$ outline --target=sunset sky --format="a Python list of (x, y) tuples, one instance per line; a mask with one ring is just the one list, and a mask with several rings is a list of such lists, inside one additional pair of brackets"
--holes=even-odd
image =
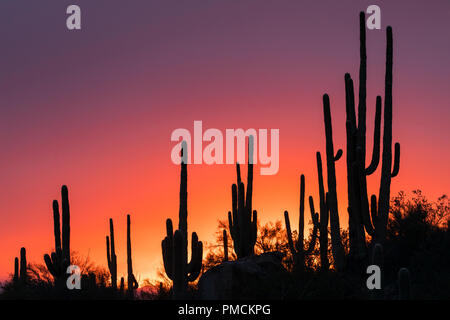
[[(381, 7), (381, 30), (367, 30), (368, 76), (368, 158), (371, 153), (376, 94), (384, 95), (385, 27), (391, 24), (394, 35), (393, 141), (402, 145), (400, 173), (392, 182), (391, 196), (402, 190), (410, 193), (419, 187), (430, 200), (450, 192), (450, 21), (450, 2), (446, 0), (423, 1), (299, 0), (157, 0), (73, 0), (1, 0), (0, 5), (0, 129), (2, 156), (0, 162), (0, 280), (6, 279), (22, 246), (26, 247), (29, 262), (43, 263), (43, 254), (53, 251), (52, 199), (60, 199), (60, 185), (68, 185), (71, 210), (71, 248), (106, 267), (105, 237), (108, 233), (108, 218), (114, 218), (119, 275), (126, 275), (126, 214), (130, 213), (132, 222), (133, 268), (138, 279), (151, 278), (162, 265), (161, 242), (165, 235), (165, 220), (170, 217), (178, 224), (179, 167), (171, 162), (171, 132), (179, 127), (193, 130), (194, 119), (203, 121), (203, 128), (280, 129), (280, 165), (278, 175), (263, 176), (255, 169), (253, 202), (262, 223), (283, 219), (283, 210), (290, 210), (292, 224), (298, 225), (299, 174), (306, 175), (306, 194), (318, 198), (315, 151), (326, 151), (321, 98), (324, 93), (330, 94), (335, 148), (345, 149), (345, 110), (344, 73), (350, 72), (356, 84), (359, 66), (359, 13), (373, 3)], [(188, 229), (198, 233), (200, 240), (210, 242), (214, 240), (218, 219), (224, 220), (231, 207), (231, 185), (235, 180), (234, 165), (189, 165), (188, 170)], [(342, 227), (347, 228), (346, 199), (346, 167), (344, 158), (337, 163), (338, 195)], [(69, 31), (66, 27), (66, 7), (71, 4), (80, 5), (82, 13), (82, 31)], [(370, 192), (378, 194), (380, 169), (368, 179)]]

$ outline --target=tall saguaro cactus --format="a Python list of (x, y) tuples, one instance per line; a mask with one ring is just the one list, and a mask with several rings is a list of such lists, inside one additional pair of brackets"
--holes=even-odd
[(110, 228), (110, 237), (106, 236), (107, 258), (108, 268), (110, 272), (111, 278), (111, 285), (114, 290), (118, 289), (117, 288), (117, 257), (115, 252), (115, 248), (114, 231), (113, 220), (111, 219), (109, 220)]
[(131, 221), (129, 213), (127, 216), (127, 275), (128, 273), (127, 282), (127, 292), (130, 298), (134, 296), (134, 292), (138, 287), (138, 283), (133, 273), (132, 261), (131, 244)]
[(336, 154), (334, 154), (333, 138), (331, 118), (330, 103), (329, 96), (324, 93), (323, 100), (323, 108), (325, 128), (326, 144), (327, 173), (328, 191), (327, 203), (329, 211), (330, 219), (331, 240), (333, 257), (336, 269), (341, 272), (345, 267), (345, 254), (343, 245), (341, 239), (337, 197), (336, 184), (335, 162), (339, 160), (343, 153), (340, 148)]
[(228, 211), (228, 217), (230, 233), (233, 240), (234, 250), (238, 258), (249, 256), (254, 254), (254, 248), (257, 236), (257, 211), (252, 209), (253, 179), (253, 136), (249, 136), (248, 153), (248, 159), (247, 192), (241, 179), (240, 168), (239, 162), (236, 164), (237, 178), (237, 184), (232, 184), (232, 211)]
[(366, 89), (367, 67), (365, 19), (365, 13), (360, 12), (360, 58), (358, 114), (356, 116), (353, 82), (349, 74), (345, 74), (346, 106), (347, 156), (347, 170), (349, 217), (350, 256), (362, 260), (367, 254), (365, 231), (378, 243), (383, 243), (385, 236), (389, 212), (390, 190), (391, 178), (398, 175), (400, 155), (400, 144), (395, 144), (394, 168), (392, 170), (392, 84), (393, 46), (392, 28), (388, 26), (386, 31), (387, 37), (386, 62), (384, 123), (382, 166), (380, 189), (377, 213), (376, 196), (372, 195), (370, 208), (367, 190), (367, 177), (375, 172), (379, 164), (380, 156), (381, 116), (382, 101), (381, 97), (377, 95), (376, 104), (372, 159), (367, 168), (365, 163), (366, 155)]
[(162, 252), (165, 271), (167, 275), (173, 282), (173, 298), (177, 300), (186, 298), (188, 283), (196, 280), (200, 273), (202, 265), (203, 249), (203, 245), (194, 231), (192, 234), (191, 247), (191, 259), (188, 263), (188, 240), (187, 217), (188, 215), (187, 208), (187, 145), (185, 141), (182, 144), (182, 158), (181, 163), (180, 186), (179, 223), (177, 231), (173, 232), (173, 225), (171, 219), (167, 219), (166, 224), (167, 235), (162, 242)]
[(60, 228), (60, 220), (59, 205), (57, 200), (53, 201), (54, 236), (55, 240), (55, 251), (50, 254), (52, 255), (44, 254), (44, 260), (48, 270), (55, 280), (55, 283), (61, 283), (66, 277), (66, 272), (67, 268), (70, 264), (70, 213), (68, 195), (68, 188), (64, 184), (61, 189), (61, 199), (62, 201), (61, 205), (62, 211), (62, 228)]
[(318, 175), (319, 197), (320, 220), (319, 229), (320, 256), (321, 264), (321, 270), (326, 272), (329, 268), (328, 251), (328, 232), (329, 214), (329, 210), (327, 202), (327, 193), (325, 193), (323, 176), (323, 172), (321, 156), (320, 152), (316, 152), (316, 157), (317, 169)]
[(300, 196), (299, 217), (299, 221), (298, 240), (294, 243), (292, 235), (289, 216), (288, 211), (284, 211), (284, 216), (285, 220), (288, 243), (291, 252), (294, 258), (294, 267), (297, 268), (303, 269), (305, 265), (305, 257), (311, 253), (314, 249), (317, 238), (317, 234), (319, 229), (319, 214), (315, 212), (313, 198), (309, 196), (309, 201), (312, 223), (313, 221), (313, 226), (312, 237), (305, 251), (304, 244), (304, 229), (305, 185), (305, 176), (302, 174), (300, 178)]

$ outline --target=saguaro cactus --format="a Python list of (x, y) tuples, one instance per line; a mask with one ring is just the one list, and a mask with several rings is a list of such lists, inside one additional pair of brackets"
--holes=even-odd
[(336, 184), (335, 162), (339, 160), (343, 153), (340, 148), (335, 155), (334, 152), (331, 117), (330, 104), (329, 96), (324, 93), (323, 100), (323, 108), (325, 128), (326, 144), (327, 173), (328, 191), (328, 196), (327, 200), (330, 217), (330, 224), (331, 236), (332, 250), (335, 266), (338, 271), (342, 271), (345, 267), (345, 254), (341, 239), (337, 197)]
[[(15, 264), (14, 268), (13, 283), (16, 284), (22, 284), (26, 283), (28, 277), (27, 268), (26, 250), (23, 246), (20, 250), (20, 263), (19, 262), (19, 258), (15, 257)], [(20, 269), (19, 270), (19, 266), (20, 264)]]
[(372, 159), (368, 167), (365, 163), (366, 155), (366, 89), (367, 67), (365, 20), (365, 13), (360, 12), (360, 58), (358, 114), (356, 118), (353, 82), (349, 74), (345, 75), (346, 101), (347, 160), (347, 170), (349, 219), (350, 255), (358, 260), (363, 259), (367, 253), (364, 229), (377, 243), (382, 243), (385, 237), (389, 211), (390, 191), (391, 178), (398, 175), (400, 155), (400, 144), (396, 143), (395, 148), (394, 167), (391, 169), (392, 163), (392, 69), (393, 53), (392, 28), (387, 26), (386, 70), (383, 145), (382, 167), (380, 189), (378, 204), (378, 212), (376, 212), (376, 196), (372, 195), (371, 200), (374, 211), (370, 212), (367, 190), (367, 176), (375, 172), (379, 164), (380, 156), (381, 116), (382, 101), (381, 97), (377, 95), (376, 104)]
[(316, 152), (316, 157), (317, 169), (318, 175), (319, 197), (320, 220), (319, 227), (320, 258), (321, 262), (321, 270), (325, 271), (329, 269), (328, 250), (328, 231), (329, 213), (329, 209), (327, 203), (327, 194), (324, 189), (323, 173), (321, 156), (320, 152)]
[(187, 144), (183, 141), (182, 146), (181, 175), (180, 176), (180, 191), (179, 222), (178, 229), (173, 233), (173, 225), (171, 219), (167, 219), (166, 224), (167, 235), (162, 242), (162, 252), (165, 271), (167, 275), (173, 282), (173, 297), (175, 300), (186, 298), (187, 289), (188, 283), (196, 280), (200, 273), (202, 265), (203, 245), (195, 232), (192, 233), (191, 248), (191, 259), (188, 264), (188, 241), (187, 218), (188, 214), (187, 209)]
[(107, 258), (108, 268), (110, 272), (111, 278), (111, 286), (115, 291), (117, 288), (117, 257), (115, 252), (115, 248), (114, 231), (113, 220), (111, 219), (109, 220), (110, 228), (110, 237), (106, 236)]
[(228, 261), (228, 237), (227, 232), (224, 228), (223, 233), (223, 240), (224, 256), (224, 260), (222, 261)]
[(288, 211), (284, 211), (284, 216), (285, 220), (288, 243), (291, 252), (294, 259), (294, 268), (304, 268), (305, 264), (305, 256), (309, 255), (314, 249), (317, 238), (317, 235), (319, 227), (319, 214), (315, 212), (313, 199), (310, 195), (309, 201), (312, 223), (313, 221), (313, 225), (312, 238), (305, 251), (304, 244), (304, 215), (305, 187), (305, 176), (302, 174), (300, 178), (300, 196), (299, 217), (299, 221), (298, 240), (294, 243), (292, 235), (289, 216)]
[(131, 221), (129, 213), (127, 216), (127, 271), (128, 275), (127, 280), (127, 290), (129, 297), (133, 297), (134, 296), (134, 292), (138, 287), (138, 283), (133, 273), (132, 261), (131, 244)]
[(238, 258), (249, 256), (254, 254), (254, 246), (256, 242), (257, 234), (257, 211), (252, 209), (253, 175), (253, 136), (249, 136), (248, 153), (248, 160), (247, 190), (245, 194), (244, 184), (241, 179), (240, 167), (239, 163), (236, 164), (237, 178), (237, 184), (232, 184), (232, 212), (228, 211), (228, 217), (230, 233), (233, 240), (234, 250)]
[(66, 278), (66, 272), (67, 268), (70, 264), (70, 215), (68, 195), (68, 189), (65, 185), (61, 187), (62, 209), (62, 227), (60, 231), (60, 220), (59, 205), (57, 200), (53, 201), (54, 234), (55, 242), (55, 251), (50, 254), (52, 255), (45, 254), (44, 259), (46, 266), (50, 273), (54, 278), (56, 282), (60, 282)]

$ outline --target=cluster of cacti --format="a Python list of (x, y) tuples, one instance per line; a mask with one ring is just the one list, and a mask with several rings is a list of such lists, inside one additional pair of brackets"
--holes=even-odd
[[(114, 230), (113, 221), (110, 217), (110, 237), (106, 236), (107, 261), (110, 274), (111, 278), (111, 286), (115, 291), (117, 288), (117, 258), (115, 250)], [(134, 297), (134, 292), (138, 287), (138, 283), (133, 273), (132, 261), (131, 248), (131, 219), (129, 213), (127, 216), (127, 293), (129, 297)], [(123, 293), (124, 289), (124, 278), (122, 277), (120, 281), (120, 292)]]
[(387, 26), (387, 37), (384, 114), (383, 145), (381, 179), (377, 210), (377, 197), (372, 194), (370, 208), (367, 190), (367, 177), (375, 172), (379, 164), (380, 156), (381, 117), (382, 101), (381, 97), (377, 95), (376, 104), (372, 159), (370, 163), (366, 168), (366, 88), (367, 68), (365, 14), (360, 12), (360, 58), (358, 114), (356, 116), (353, 82), (349, 74), (345, 74), (346, 104), (347, 161), (347, 171), (350, 251), (350, 255), (358, 260), (363, 259), (367, 253), (364, 229), (377, 243), (383, 243), (385, 237), (389, 212), (390, 190), (391, 178), (396, 176), (399, 170), (400, 150), (400, 144), (396, 142), (395, 147), (394, 166), (392, 170), (392, 82), (393, 48), (392, 28)]
[(253, 136), (249, 136), (248, 151), (248, 160), (247, 190), (245, 193), (245, 186), (241, 179), (240, 168), (239, 162), (236, 164), (237, 178), (237, 184), (232, 184), (232, 211), (228, 211), (228, 218), (230, 234), (233, 240), (233, 247), (238, 259), (255, 254), (254, 253), (254, 248), (257, 236), (257, 211), (252, 209), (253, 177)]
[(162, 242), (162, 252), (165, 271), (167, 275), (173, 282), (173, 299), (179, 299), (186, 298), (188, 283), (196, 280), (200, 273), (202, 265), (203, 249), (203, 245), (195, 232), (192, 233), (191, 248), (191, 259), (188, 263), (188, 253), (187, 206), (187, 145), (184, 141), (182, 144), (182, 155), (180, 181), (179, 225), (177, 230), (173, 233), (173, 225), (171, 219), (167, 219), (166, 224), (167, 235)]
[(19, 285), (23, 284), (27, 282), (28, 273), (27, 272), (27, 267), (26, 250), (23, 246), (20, 250), (20, 261), (19, 263), (19, 258), (15, 257), (14, 273), (13, 278), (13, 282), (15, 285)]
[(117, 288), (117, 257), (115, 252), (115, 248), (114, 231), (113, 221), (110, 217), (109, 223), (110, 221), (110, 237), (106, 236), (107, 258), (107, 263), (111, 278), (111, 286), (115, 291)]
[(304, 244), (304, 224), (305, 180), (305, 176), (302, 174), (300, 178), (300, 196), (299, 217), (299, 221), (298, 238), (296, 242), (293, 241), (291, 228), (290, 223), (289, 215), (288, 211), (284, 211), (284, 215), (289, 248), (294, 259), (294, 267), (298, 269), (299, 268), (304, 268), (305, 264), (305, 257), (310, 254), (314, 250), (316, 242), (318, 230), (319, 230), (319, 214), (315, 212), (313, 199), (310, 195), (309, 202), (311, 215), (311, 219), (313, 223), (313, 229), (310, 241), (305, 251)]
[[(365, 166), (366, 146), (366, 71), (365, 14), (360, 12), (360, 51), (361, 59), (360, 63), (358, 115), (356, 117), (353, 82), (349, 74), (345, 75), (346, 102), (347, 166), (348, 201), (350, 257), (360, 260), (367, 256), (366, 237), (365, 231), (377, 242), (382, 243), (385, 237), (389, 211), (389, 202), (391, 178), (397, 176), (399, 169), (400, 145), (396, 142), (393, 170), (392, 165), (392, 64), (393, 58), (392, 31), (391, 27), (387, 27), (386, 72), (382, 167), (378, 210), (376, 196), (372, 194), (370, 208), (367, 193), (367, 176), (375, 172), (378, 166), (380, 155), (381, 109), (381, 97), (377, 97), (376, 106), (373, 151), (372, 160), (368, 167)], [(345, 270), (346, 260), (345, 253), (341, 238), (336, 186), (335, 162), (340, 159), (343, 153), (341, 149), (334, 153), (330, 100), (328, 94), (323, 95), (323, 107), (326, 143), (327, 180), (328, 190), (326, 197), (321, 180), (321, 168), (320, 153), (317, 154), (321, 203), (321, 215), (324, 213), (324, 219), (329, 213), (332, 251), (335, 266), (338, 271)], [(321, 232), (321, 252), (322, 262), (325, 262), (325, 234), (326, 230), (324, 228)], [(321, 217), (321, 221), (326, 221)]]
[(62, 211), (62, 229), (60, 226), (60, 220), (59, 205), (57, 200), (53, 201), (54, 236), (55, 242), (55, 251), (50, 254), (52, 255), (44, 254), (44, 260), (48, 270), (53, 277), (56, 283), (64, 283), (63, 281), (67, 276), (66, 270), (70, 264), (71, 259), (70, 256), (70, 215), (68, 195), (68, 188), (64, 185), (61, 189), (61, 195), (62, 201), (61, 205)]

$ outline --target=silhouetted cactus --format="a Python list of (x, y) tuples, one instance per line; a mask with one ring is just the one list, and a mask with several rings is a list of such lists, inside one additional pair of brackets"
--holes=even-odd
[(224, 256), (224, 260), (222, 261), (228, 261), (228, 238), (226, 230), (224, 228), (223, 233), (223, 242)]
[(408, 269), (406, 268), (401, 268), (398, 273), (398, 279), (399, 295), (399, 299), (402, 300), (410, 300), (411, 298), (411, 291), (410, 274)]
[(323, 96), (323, 108), (325, 129), (326, 143), (327, 174), (328, 190), (328, 196), (327, 200), (329, 212), (331, 237), (332, 251), (335, 266), (338, 271), (343, 271), (345, 267), (345, 254), (343, 245), (341, 240), (338, 207), (336, 185), (336, 181), (335, 162), (341, 158), (343, 152), (340, 148), (335, 155), (334, 151), (332, 129), (330, 105), (329, 95), (325, 94)]
[(127, 282), (127, 293), (130, 298), (134, 298), (134, 292), (138, 287), (138, 283), (133, 273), (132, 261), (131, 244), (131, 221), (129, 213), (127, 216), (127, 275), (128, 273)]
[(327, 203), (327, 195), (325, 192), (324, 187), (323, 172), (321, 156), (320, 152), (316, 152), (316, 157), (317, 169), (318, 175), (319, 197), (320, 220), (319, 227), (320, 258), (321, 262), (321, 270), (325, 271), (329, 269), (328, 251), (328, 231), (329, 213), (329, 209)]
[(241, 179), (240, 168), (239, 162), (236, 164), (237, 178), (237, 184), (232, 184), (232, 211), (228, 211), (228, 217), (230, 233), (234, 244), (234, 250), (238, 258), (249, 256), (254, 254), (254, 246), (256, 242), (257, 234), (257, 211), (252, 209), (253, 175), (253, 136), (249, 136), (248, 153), (248, 160), (247, 191), (245, 194), (245, 186)]
[[(396, 142), (395, 149), (394, 169), (391, 169), (392, 163), (392, 64), (393, 56), (392, 31), (391, 27), (387, 27), (386, 69), (383, 147), (382, 168), (379, 199), (378, 204), (379, 212), (370, 212), (367, 191), (367, 176), (373, 174), (377, 169), (380, 158), (381, 112), (382, 101), (379, 95), (376, 99), (376, 104), (372, 159), (367, 168), (365, 164), (366, 154), (366, 91), (367, 65), (366, 46), (365, 13), (360, 12), (360, 58), (358, 114), (356, 118), (353, 82), (349, 74), (345, 74), (346, 102), (347, 159), (347, 172), (349, 216), (350, 255), (358, 260), (363, 259), (367, 253), (364, 230), (377, 242), (382, 243), (385, 237), (389, 211), (391, 177), (398, 175), (400, 155), (400, 145)], [(371, 195), (372, 209), (376, 209), (376, 195)]]
[(66, 272), (67, 268), (70, 264), (70, 215), (68, 195), (68, 190), (67, 186), (62, 186), (61, 191), (61, 195), (62, 201), (61, 205), (62, 209), (62, 227), (60, 231), (60, 220), (59, 205), (57, 200), (53, 201), (54, 234), (55, 242), (55, 250), (49, 257), (48, 253), (44, 255), (44, 260), (48, 270), (55, 280), (55, 283), (64, 283), (64, 280), (67, 276)]
[(114, 231), (113, 220), (111, 219), (109, 220), (110, 226), (110, 237), (106, 236), (107, 258), (108, 267), (111, 277), (111, 285), (114, 290), (118, 289), (117, 288), (117, 257), (115, 252), (115, 248)]
[(26, 250), (23, 246), (20, 250), (20, 263), (18, 258), (16, 256), (15, 261), (14, 269), (13, 282), (16, 285), (26, 284), (28, 278), (27, 267)]
[(203, 247), (202, 241), (198, 241), (197, 233), (193, 232), (192, 234), (191, 247), (191, 260), (188, 264), (188, 248), (187, 211), (187, 145), (185, 141), (182, 144), (182, 158), (181, 163), (180, 186), (179, 224), (174, 234), (172, 219), (167, 219), (166, 224), (167, 235), (162, 242), (162, 251), (164, 266), (167, 275), (173, 282), (173, 297), (175, 300), (186, 298), (187, 289), (188, 283), (196, 280), (200, 273), (202, 265)]
[(317, 235), (319, 227), (319, 214), (315, 212), (313, 199), (310, 195), (309, 201), (312, 223), (313, 221), (313, 228), (311, 240), (305, 251), (304, 246), (304, 215), (305, 187), (305, 178), (303, 173), (300, 178), (300, 195), (299, 218), (299, 223), (298, 238), (296, 242), (293, 241), (288, 211), (284, 212), (285, 223), (286, 225), (286, 230), (289, 248), (294, 259), (294, 267), (297, 268), (303, 269), (305, 265), (305, 257), (310, 254), (314, 249), (317, 238)]
[(19, 258), (15, 257), (14, 262), (14, 267), (13, 282), (14, 284), (18, 284), (19, 280)]

